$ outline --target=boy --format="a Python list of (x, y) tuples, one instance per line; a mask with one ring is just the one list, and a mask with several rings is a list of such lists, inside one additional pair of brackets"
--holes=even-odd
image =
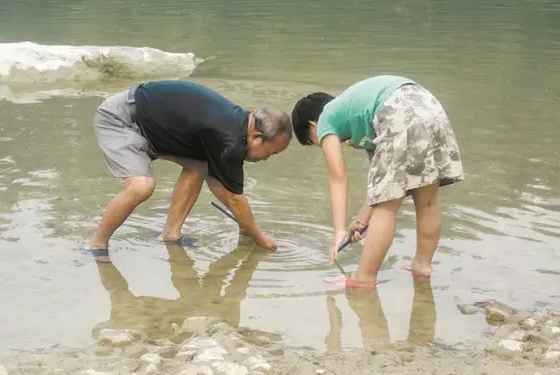
[[(331, 264), (336, 258), (338, 247), (348, 234), (354, 242), (365, 239), (359, 266), (355, 276), (344, 281), (346, 287), (374, 288), (377, 283), (377, 275), (394, 237), (396, 214), (405, 197), (411, 194), (414, 201), (417, 221), (417, 251), (409, 271), (416, 276), (430, 276), (432, 272), (431, 262), (441, 234), (441, 209), (438, 194), (439, 187), (464, 180), (464, 173), (458, 145), (448, 117), (438, 100), (428, 91), (413, 80), (403, 77), (388, 75), (382, 75), (360, 81), (347, 89), (336, 98), (326, 93), (314, 93), (300, 99), (292, 111), (292, 124), (298, 141), (304, 145), (314, 145), (322, 147), (328, 169), (330, 197), (334, 230), (330, 251)], [(343, 141), (354, 148), (366, 150), (370, 161), (367, 180), (367, 200), (351, 225), (346, 229), (348, 179), (342, 149)], [(359, 230), (369, 223), (368, 230), (360, 235)]]

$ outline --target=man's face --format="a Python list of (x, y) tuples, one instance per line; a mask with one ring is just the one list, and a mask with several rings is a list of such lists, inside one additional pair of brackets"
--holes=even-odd
[(263, 160), (267, 160), (269, 157), (282, 151), (286, 149), (289, 144), (288, 137), (284, 134), (271, 141), (267, 141), (263, 142), (262, 138), (257, 134), (253, 134), (255, 135), (251, 135), (248, 144), (248, 150), (246, 155), (245, 160), (249, 162), (258, 162)]

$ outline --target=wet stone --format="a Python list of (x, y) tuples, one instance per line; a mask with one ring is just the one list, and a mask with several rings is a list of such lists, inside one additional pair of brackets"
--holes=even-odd
[(249, 368), (250, 370), (259, 371), (269, 371), (271, 370), (271, 366), (260, 354), (248, 358), (245, 360), (243, 364)]
[(485, 310), (477, 306), (466, 304), (458, 304), (457, 307), (460, 313), (464, 315), (474, 315), (478, 313), (483, 313), (484, 311)]
[(113, 373), (109, 372), (100, 372), (92, 369), (88, 369), (78, 373), (81, 375), (114, 375)]
[(192, 349), (191, 350), (187, 350), (178, 352), (175, 356), (175, 360), (177, 361), (184, 362), (189, 362), (193, 360), (197, 353), (197, 351)]
[(185, 366), (180, 373), (180, 375), (213, 375), (214, 373), (212, 369), (209, 366), (201, 364), (190, 364), (186, 366)]
[(145, 372), (147, 373), (145, 374), (155, 374), (159, 371), (157, 366), (153, 364), (149, 364), (146, 368)]
[(113, 329), (103, 329), (99, 334), (97, 340), (99, 345), (116, 347), (117, 346), (123, 346), (128, 345), (134, 342), (141, 341), (145, 335), (137, 331), (128, 329), (121, 330)]
[(539, 332), (535, 331), (530, 331), (532, 332), (528, 332), (527, 340), (535, 343), (544, 344), (551, 344), (551, 339), (550, 339)]
[(493, 325), (501, 324), (506, 322), (508, 318), (508, 315), (506, 311), (491, 306), (487, 308), (486, 307), (485, 313), (486, 319), (488, 323), (488, 324)]

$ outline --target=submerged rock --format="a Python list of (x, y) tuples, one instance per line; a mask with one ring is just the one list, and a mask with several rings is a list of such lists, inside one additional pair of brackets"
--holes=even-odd
[(507, 322), (509, 316), (507, 312), (504, 310), (491, 306), (487, 308), (486, 307), (485, 313), (486, 319), (488, 323), (488, 324), (493, 325), (502, 324), (506, 322)]
[(559, 327), (551, 326), (544, 326), (541, 330), (542, 334), (548, 338), (553, 339), (555, 339), (560, 338), (560, 329)]
[(211, 317), (188, 317), (183, 323), (181, 328), (186, 331), (202, 336), (205, 335), (209, 327), (219, 322), (219, 319)]
[(514, 341), (523, 342), (527, 340), (529, 336), (529, 334), (527, 331), (521, 330), (516, 330), (509, 335), (508, 338)]
[(180, 373), (180, 375), (213, 375), (214, 373), (213, 371), (209, 366), (200, 364), (190, 364), (185, 367), (184, 367)]
[(247, 360), (243, 363), (250, 369), (256, 371), (269, 371), (271, 370), (271, 366), (260, 354), (247, 358)]
[(484, 309), (480, 307), (474, 305), (464, 304), (459, 304), (458, 303), (457, 308), (461, 314), (466, 315), (474, 315), (478, 313), (483, 313)]

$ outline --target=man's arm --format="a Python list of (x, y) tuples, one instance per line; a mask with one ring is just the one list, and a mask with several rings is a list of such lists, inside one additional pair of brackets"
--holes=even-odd
[[(256, 224), (248, 202), (244, 194), (234, 194), (228, 191), (219, 181), (209, 175), (206, 179), (206, 181), (212, 193), (231, 211), (238, 221), (239, 227), (243, 229), (249, 235), (255, 239), (258, 239), (262, 234), (262, 232)], [(252, 227), (254, 230), (247, 229)]]
[(325, 157), (328, 169), (330, 196), (334, 230), (337, 231), (346, 231), (347, 200), (348, 184), (348, 178), (345, 165), (341, 142), (339, 138), (334, 135), (326, 135), (322, 141), (322, 147)]

